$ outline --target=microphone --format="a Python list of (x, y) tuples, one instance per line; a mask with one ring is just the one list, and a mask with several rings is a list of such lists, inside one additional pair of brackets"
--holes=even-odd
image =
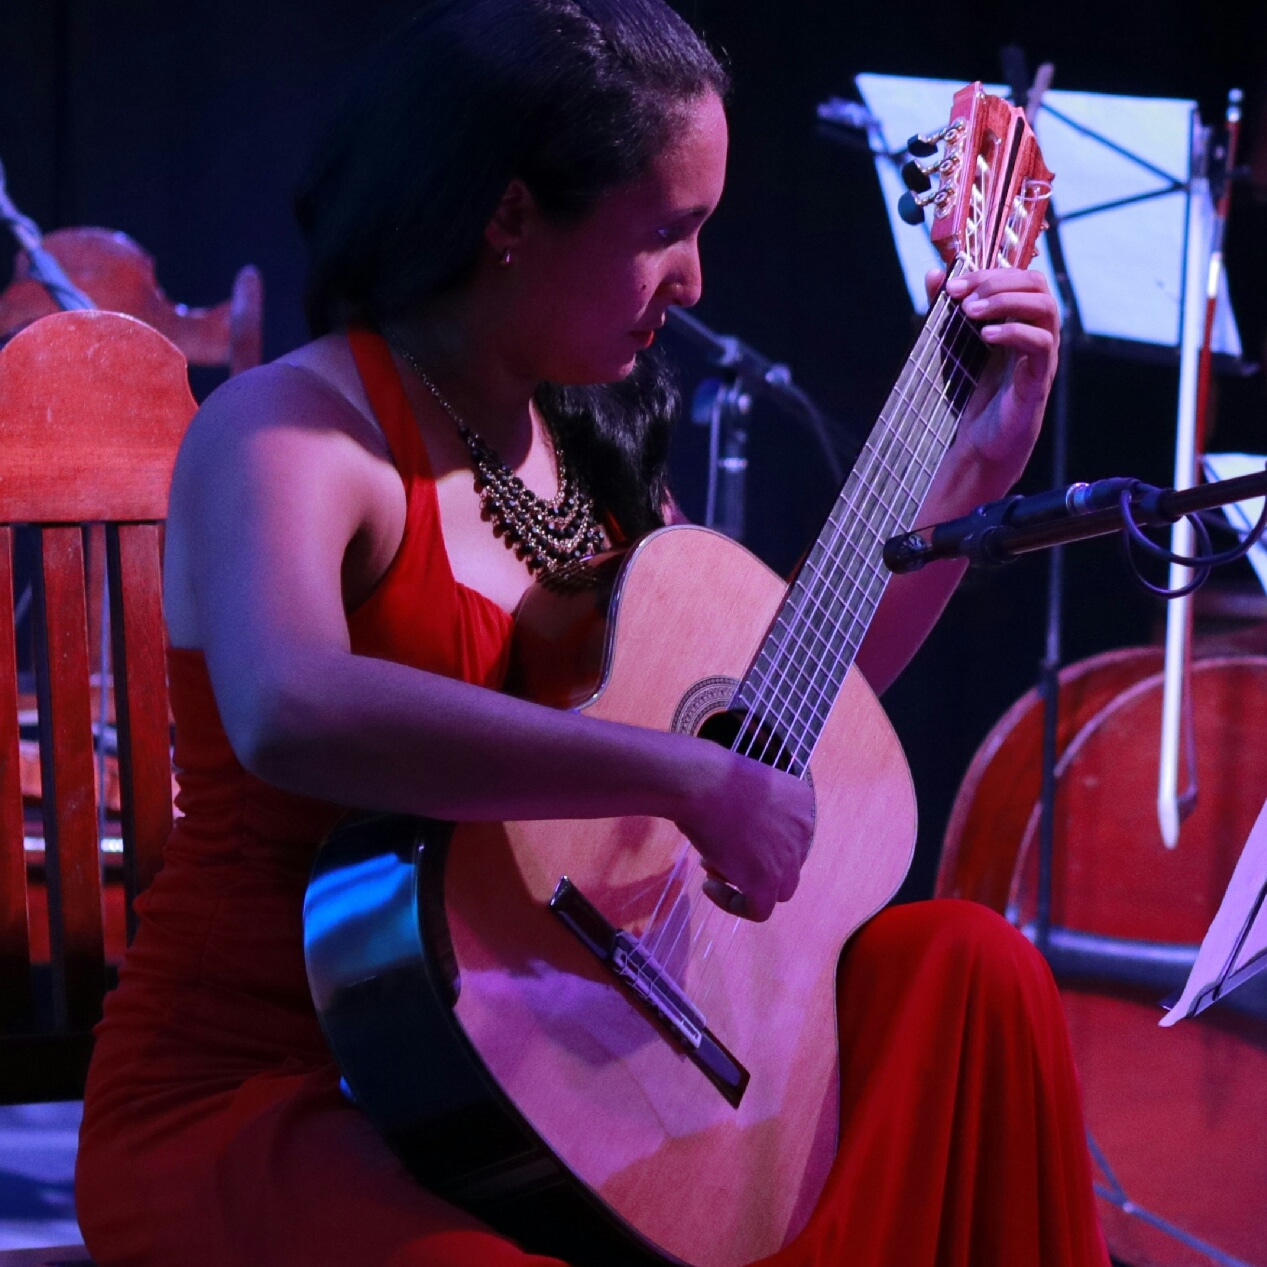
[(1113, 477), (1088, 483), (1081, 482), (1027, 496), (1014, 495), (978, 506), (967, 515), (934, 526), (927, 539), (916, 532), (888, 539), (884, 547), (884, 561), (889, 570), (898, 573), (914, 571), (935, 560), (965, 556), (975, 565), (1002, 565), (1013, 558), (1006, 545), (1006, 531), (1028, 528), (1118, 508), (1123, 493), (1135, 494), (1150, 487), (1133, 478)]
[(866, 132), (879, 129), (880, 125), (879, 120), (864, 104), (835, 97), (817, 106), (817, 117), (821, 122)]
[(702, 322), (680, 308), (669, 308), (667, 315), (667, 323), (696, 344), (715, 365), (756, 386), (764, 385), (778, 392), (786, 391), (793, 381), (788, 365), (773, 362), (734, 336), (719, 335)]
[(1006, 507), (1001, 522), (1018, 527), (1046, 523), (1052, 520), (1100, 510), (1114, 509), (1118, 506), (1122, 492), (1133, 492), (1142, 487), (1141, 482), (1132, 478), (1114, 477), (1091, 482), (1076, 482), (1064, 487), (1026, 496), (1014, 496), (988, 505)]
[(897, 157), (887, 150), (880, 120), (862, 103), (834, 97), (818, 105), (817, 112), (820, 133), (829, 139), (845, 145), (850, 148), (865, 148), (877, 156)]
[(718, 334), (701, 321), (680, 308), (670, 308), (666, 315), (666, 324), (696, 345), (712, 363), (746, 391), (759, 391), (772, 398), (791, 405), (808, 426), (821, 448), (833, 478), (838, 482), (843, 481), (843, 470), (831, 437), (831, 428), (811, 397), (794, 382), (791, 370), (786, 364), (772, 361), (736, 337)]

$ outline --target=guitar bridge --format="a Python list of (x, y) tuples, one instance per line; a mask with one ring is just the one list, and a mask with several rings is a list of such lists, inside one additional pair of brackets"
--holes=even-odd
[(560, 880), (549, 902), (550, 909), (632, 994), (644, 1009), (654, 1016), (732, 1107), (738, 1107), (751, 1075), (708, 1028), (705, 1019), (663, 966), (627, 931), (615, 928), (566, 876)]

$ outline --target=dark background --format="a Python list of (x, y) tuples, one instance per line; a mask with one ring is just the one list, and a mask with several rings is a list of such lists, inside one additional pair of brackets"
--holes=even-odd
[[(1228, 249), (1230, 279), (1248, 359), (1258, 361), (1267, 329), (1267, 5), (1075, 0), (1045, 7), (950, 1), (885, 5), (820, 0), (679, 0), (678, 7), (730, 58), (734, 73), (732, 166), (727, 197), (704, 239), (706, 293), (697, 315), (793, 367), (797, 379), (838, 422), (840, 448), (854, 447), (878, 411), (914, 332), (909, 306), (869, 157), (825, 141), (816, 132), (814, 106), (829, 95), (852, 95), (852, 77), (860, 71), (999, 80), (1001, 46), (1019, 43), (1031, 62), (1054, 61), (1057, 88), (1197, 98), (1207, 121), (1220, 120), (1228, 87), (1246, 90), (1245, 156), (1256, 171), (1235, 193)], [(155, 256), (166, 293), (189, 305), (219, 302), (242, 263), (258, 264), (265, 279), (266, 357), (278, 355), (306, 337), (299, 306), (304, 254), (289, 214), (289, 195), (307, 151), (334, 102), (345, 67), (411, 10), (402, 0), (6, 0), (0, 7), (0, 150), (13, 200), (45, 229), (89, 223), (127, 231)], [(971, 576), (910, 670), (885, 698), (913, 766), (921, 803), (920, 849), (904, 894), (929, 892), (946, 814), (974, 748), (1007, 706), (1033, 682), (1043, 645), (1046, 564), (1033, 556), (1000, 573)], [(1127, 474), (1170, 483), (1177, 375), (1173, 367), (1073, 349), (1070, 479)], [(788, 568), (812, 538), (836, 491), (813, 444), (794, 420), (765, 405), (753, 415), (748, 544), (779, 569)], [(1112, 548), (1101, 542), (1069, 553), (1065, 658), (1150, 639), (1160, 614), (1154, 602), (1130, 589)], [(1267, 449), (1263, 376), (1221, 380), (1215, 448)], [(683, 423), (675, 457), (677, 484), (688, 512), (701, 512), (703, 433)], [(1022, 488), (1045, 488), (1051, 455), (1043, 442)], [(687, 392), (703, 367), (682, 356)]]

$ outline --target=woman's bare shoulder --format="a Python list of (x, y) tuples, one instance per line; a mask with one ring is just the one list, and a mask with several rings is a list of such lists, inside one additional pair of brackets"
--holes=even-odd
[(195, 447), (207, 442), (222, 444), (277, 429), (309, 433), (315, 438), (325, 434), (341, 434), (361, 444), (377, 455), (384, 450), (383, 439), (361, 385), (345, 338), (334, 334), (310, 343), (272, 362), (247, 371), (226, 381), (207, 398), (191, 423), (188, 442)]
[(363, 406), (353, 397), (360, 384), (348, 382), (347, 370), (356, 375), (346, 341), (333, 336), (229, 379), (207, 398), (189, 426), (174, 470), (169, 503), (169, 536), (178, 537), (186, 521), (221, 532), (232, 526), (220, 520), (259, 513), (273, 536), (310, 532), (316, 522), (348, 538), (373, 528), (375, 536), (391, 537), (403, 519), (404, 492), (386, 441), (366, 401)]
[(405, 519), (405, 494), (385, 441), (371, 415), (354, 401), (338, 361), (338, 349), (314, 345), (230, 379), (209, 396), (191, 423), (177, 461), (170, 492), (164, 599), (173, 646), (205, 646), (209, 637), (203, 613), (242, 590), (247, 574), (267, 575), (269, 592), (288, 592), (298, 574), (309, 588), (322, 577), (338, 606), (342, 586), (355, 598), (370, 590), (398, 547)]

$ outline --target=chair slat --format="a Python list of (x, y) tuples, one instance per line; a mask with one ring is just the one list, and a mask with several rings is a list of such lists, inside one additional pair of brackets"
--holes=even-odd
[(17, 667), (15, 637), (13, 575), (13, 530), (0, 525), (0, 1031), (19, 1022), (29, 1023), (32, 1012), (28, 909), (19, 747)]
[(126, 888), (130, 937), (134, 931), (132, 901), (149, 885), (160, 866), (163, 849), (172, 826), (169, 717), (161, 602), (160, 528), (155, 523), (107, 527), (107, 541), (117, 722), (118, 726)]
[(54, 976), (54, 1004), (57, 1023), (72, 1029), (89, 1029), (98, 1019), (105, 986), (105, 957), (88, 652), (83, 534), (78, 526), (41, 529), (36, 579), (36, 670), (39, 705), (46, 862)]

